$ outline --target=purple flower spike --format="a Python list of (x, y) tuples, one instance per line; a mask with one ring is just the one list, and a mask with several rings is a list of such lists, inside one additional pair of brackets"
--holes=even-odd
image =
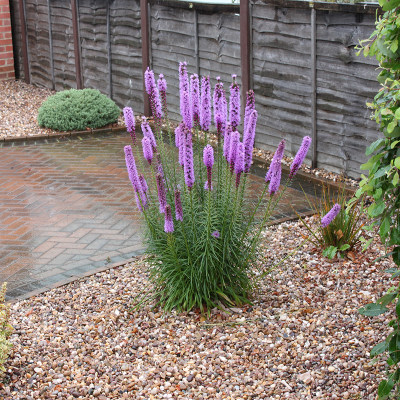
[(223, 154), (225, 158), (228, 162), (230, 151), (230, 142), (232, 130), (232, 128), (230, 124), (227, 124), (225, 132), (224, 137)]
[(167, 204), (165, 208), (165, 217), (164, 230), (166, 233), (170, 233), (174, 232), (174, 226), (172, 217), (171, 206)]
[(200, 118), (200, 96), (199, 79), (197, 74), (195, 74), (190, 76), (190, 101), (191, 115), (193, 123), (193, 126), (198, 127), (199, 126)]
[(167, 83), (165, 79), (163, 74), (160, 74), (157, 83), (158, 89), (160, 93), (166, 92), (167, 90)]
[(150, 166), (153, 158), (153, 149), (152, 147), (150, 138), (148, 136), (144, 136), (142, 140), (142, 145), (144, 158), (147, 160)]
[(209, 144), (205, 146), (203, 152), (203, 161), (206, 167), (208, 168), (212, 168), (214, 163), (214, 151), (213, 147)]
[(192, 121), (190, 105), (190, 99), (189, 92), (184, 91), (181, 93), (181, 97), (183, 100), (181, 111), (181, 115), (184, 122), (186, 126), (190, 129), (192, 128)]
[(217, 134), (219, 138), (225, 130), (226, 123), (227, 119), (227, 104), (225, 95), (225, 91), (219, 77), (217, 77), (217, 83), (215, 86), (213, 99), (214, 111), (214, 122), (217, 129)]
[(322, 228), (326, 228), (336, 217), (339, 213), (341, 209), (341, 207), (339, 204), (335, 204), (332, 208), (321, 220), (321, 226)]
[(155, 138), (150, 126), (147, 121), (146, 117), (142, 117), (142, 122), (141, 126), (142, 130), (144, 136), (149, 138), (154, 151), (155, 151), (157, 146)]
[(236, 75), (232, 75), (233, 81), (230, 88), (230, 92), (229, 115), (229, 120), (233, 130), (236, 130), (238, 125), (240, 124), (240, 88), (236, 81)]
[(167, 204), (166, 197), (166, 192), (162, 175), (159, 173), (157, 173), (156, 178), (157, 187), (159, 203), (159, 209), (160, 213), (164, 213)]
[(187, 63), (185, 62), (180, 62), (179, 65), (179, 80), (180, 100), (180, 110), (182, 117), (185, 113), (184, 109), (185, 107), (184, 103), (183, 94), (185, 92), (189, 93), (189, 83), (187, 71)]
[(148, 189), (148, 186), (146, 181), (143, 175), (141, 174), (139, 175), (139, 179), (143, 192), (146, 193), (147, 193)]
[(247, 93), (246, 104), (245, 108), (244, 123), (244, 132), (248, 131), (247, 130), (248, 122), (251, 114), (255, 109), (255, 101), (254, 92), (253, 90), (249, 90)]
[(270, 181), (271, 177), (271, 167), (275, 160), (276, 161), (281, 162), (282, 159), (284, 154), (285, 144), (285, 140), (282, 140), (279, 144), (277, 149), (275, 153), (271, 162), (270, 167), (265, 177), (265, 181), (266, 183)]
[(148, 93), (150, 100), (153, 115), (157, 118), (162, 118), (162, 108), (160, 100), (160, 95), (155, 81), (154, 72), (148, 67), (144, 74), (145, 78), (144, 80), (145, 84), (146, 92)]
[(185, 182), (189, 190), (193, 187), (195, 180), (194, 171), (193, 158), (192, 135), (190, 131), (186, 128), (185, 129), (185, 147), (184, 152), (185, 150), (184, 163), (184, 170)]
[(148, 66), (147, 68), (144, 75), (144, 80), (146, 92), (147, 92), (150, 97), (151, 95), (151, 94), (154, 90), (156, 88), (156, 84), (155, 80), (154, 73)]
[(179, 190), (175, 190), (174, 194), (175, 204), (175, 212), (176, 220), (183, 221), (183, 212), (181, 198), (180, 192)]
[(129, 132), (133, 142), (134, 145), (136, 141), (135, 128), (135, 121), (134, 114), (132, 108), (126, 106), (123, 110), (124, 118), (127, 131)]
[(141, 189), (141, 186), (139, 180), (139, 176), (136, 165), (131, 146), (127, 144), (124, 148), (126, 164), (128, 172), (128, 175), (133, 187), (134, 187), (135, 191), (140, 193)]
[(290, 179), (294, 177), (294, 176), (300, 168), (302, 164), (303, 163), (308, 151), (311, 144), (312, 139), (308, 136), (305, 136), (302, 141), (302, 143), (291, 165), (289, 177)]
[(215, 238), (219, 238), (220, 236), (219, 230), (218, 232), (217, 230), (213, 232), (212, 233), (211, 235)]
[(245, 166), (244, 153), (244, 144), (240, 142), (239, 142), (234, 166), (234, 170), (236, 174), (236, 188), (238, 188), (240, 183), (240, 178)]
[(245, 146), (245, 172), (248, 172), (250, 169), (252, 161), (254, 143), (255, 139), (256, 124), (257, 122), (258, 114), (255, 109), (250, 115), (247, 127), (247, 131), (245, 131), (244, 135), (243, 142)]
[(209, 76), (205, 77), (202, 77), (201, 86), (201, 93), (200, 116), (200, 126), (204, 131), (208, 131), (211, 125), (211, 91), (210, 80)]
[(271, 174), (269, 188), (269, 193), (271, 196), (275, 194), (279, 189), (281, 178), (281, 162), (277, 160), (275, 160), (271, 165), (270, 170), (271, 168)]
[(234, 165), (236, 160), (238, 147), (240, 140), (240, 133), (237, 131), (233, 131), (230, 136), (231, 136), (230, 143), (229, 158), (228, 160), (230, 164), (231, 168), (232, 172), (233, 171)]

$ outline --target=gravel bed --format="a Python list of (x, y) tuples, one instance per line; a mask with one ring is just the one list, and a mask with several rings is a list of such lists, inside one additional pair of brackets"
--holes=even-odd
[[(384, 252), (377, 238), (366, 253), (353, 250), (350, 259), (328, 261), (311, 244), (307, 244), (293, 256), (260, 281), (251, 306), (221, 310), (213, 309), (209, 318), (196, 312), (163, 314), (161, 310), (147, 307), (132, 311), (135, 297), (148, 283), (144, 257), (134, 263), (103, 272), (12, 305), (12, 323), (16, 329), (11, 339), (15, 347), (7, 364), (6, 379), (0, 389), (0, 398), (9, 400), (38, 399), (290, 399), (375, 399), (377, 386), (383, 375), (384, 363), (370, 364), (369, 350), (386, 336), (388, 329), (384, 316), (369, 318), (358, 315), (357, 309), (381, 295), (389, 286), (389, 275), (382, 272), (392, 265), (387, 259), (374, 264), (370, 262)], [(265, 268), (269, 268), (299, 244), (306, 232), (299, 221), (269, 227), (264, 234), (264, 241), (261, 248), (265, 255)]]

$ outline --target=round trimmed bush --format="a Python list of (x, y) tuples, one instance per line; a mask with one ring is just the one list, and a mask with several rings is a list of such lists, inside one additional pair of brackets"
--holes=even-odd
[(120, 109), (112, 100), (97, 90), (91, 89), (83, 89), (81, 90), (71, 89), (56, 93), (45, 100), (38, 112), (38, 122), (40, 126), (62, 131), (79, 130), (83, 130), (87, 128), (98, 128), (103, 127), (108, 124), (116, 122), (120, 114)]

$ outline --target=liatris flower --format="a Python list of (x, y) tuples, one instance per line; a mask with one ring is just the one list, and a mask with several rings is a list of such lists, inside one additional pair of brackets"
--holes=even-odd
[(179, 80), (180, 100), (180, 110), (182, 117), (185, 113), (184, 109), (185, 105), (184, 104), (183, 93), (185, 92), (189, 93), (189, 84), (187, 70), (187, 63), (185, 62), (180, 62), (179, 65)]
[(195, 74), (190, 76), (190, 99), (191, 113), (193, 124), (194, 127), (199, 126), (200, 116), (200, 96), (199, 79), (197, 74)]
[(157, 160), (157, 171), (164, 179), (164, 174), (161, 158), (161, 156), (158, 152), (156, 156)]
[(215, 238), (219, 238), (220, 236), (220, 235), (219, 231), (215, 230), (217, 231), (214, 231), (210, 234)]
[(254, 92), (253, 90), (249, 90), (247, 93), (245, 110), (244, 121), (244, 131), (242, 132), (246, 132), (247, 130), (248, 122), (251, 114), (255, 109), (255, 101)]
[(300, 168), (306, 156), (308, 151), (311, 144), (312, 139), (308, 136), (305, 136), (302, 141), (302, 143), (297, 153), (292, 162), (290, 170), (289, 179), (293, 178), (294, 176)]
[(180, 192), (179, 190), (175, 190), (174, 192), (175, 206), (175, 214), (176, 220), (183, 221), (183, 212), (181, 198)]
[(136, 165), (131, 146), (127, 144), (124, 148), (125, 157), (128, 174), (130, 180), (135, 191), (139, 193), (141, 192), (141, 186), (139, 180), (139, 176)]
[(144, 136), (142, 140), (142, 145), (144, 158), (147, 160), (150, 166), (153, 158), (153, 150), (150, 138), (148, 136)]
[(129, 132), (133, 142), (134, 145), (136, 141), (135, 128), (135, 121), (134, 114), (132, 108), (126, 106), (123, 110), (124, 118), (127, 131)]
[(341, 209), (341, 207), (339, 204), (335, 204), (332, 208), (321, 220), (321, 226), (322, 228), (326, 228), (336, 217), (339, 213)]
[(279, 144), (277, 149), (275, 153), (271, 162), (270, 167), (265, 177), (265, 182), (269, 182), (271, 178), (271, 167), (275, 160), (276, 161), (281, 162), (281, 161), (283, 157), (285, 146), (285, 140), (282, 140)]
[(141, 185), (141, 187), (144, 193), (147, 193), (148, 189), (148, 186), (146, 181), (143, 175), (144, 174), (140, 174), (139, 177), (139, 181)]
[(245, 165), (244, 160), (244, 144), (240, 142), (239, 142), (236, 155), (235, 164), (234, 164), (236, 176), (236, 188), (238, 188), (239, 187), (241, 174), (244, 170)]
[(245, 146), (245, 172), (248, 172), (250, 169), (252, 161), (254, 143), (255, 139), (256, 124), (257, 122), (258, 114), (255, 109), (250, 115), (249, 120), (247, 126), (247, 130), (244, 134), (243, 142)]
[(208, 131), (210, 127), (211, 123), (211, 91), (209, 75), (208, 77), (203, 76), (201, 83), (201, 93), (200, 116), (200, 126), (204, 131)]
[(228, 162), (230, 151), (230, 142), (232, 130), (232, 128), (230, 124), (227, 124), (225, 132), (224, 137), (223, 154), (225, 158)]
[(277, 160), (275, 160), (271, 165), (270, 169), (271, 169), (270, 179), (269, 188), (269, 193), (271, 196), (275, 194), (279, 189), (281, 178), (281, 162)]
[(212, 146), (208, 144), (204, 147), (203, 154), (203, 161), (207, 169), (207, 178), (208, 188), (211, 188), (212, 184), (212, 169), (214, 162), (214, 151)]
[(181, 115), (184, 122), (186, 126), (190, 129), (192, 128), (192, 120), (190, 106), (190, 101), (189, 92), (184, 91), (180, 94), (183, 100), (181, 111)]
[(159, 91), (156, 84), (154, 76), (154, 72), (148, 68), (145, 72), (145, 84), (146, 92), (147, 92), (149, 96), (153, 114), (156, 118), (162, 118), (162, 107), (161, 105)]
[(142, 117), (142, 122), (141, 126), (144, 137), (145, 136), (149, 138), (153, 149), (153, 151), (155, 151), (157, 146), (155, 138), (151, 128), (147, 121), (146, 117)]
[(164, 114), (167, 115), (167, 102), (166, 95), (167, 87), (167, 83), (165, 79), (163, 74), (160, 74), (157, 83), (158, 88), (161, 98), (162, 105)]
[(209, 190), (209, 186), (210, 187), (211, 187), (211, 191), (213, 190), (213, 186), (211, 182), (211, 186), (210, 186), (209, 185), (208, 181), (205, 181), (204, 186), (204, 190)]
[(174, 230), (174, 226), (172, 217), (171, 206), (167, 204), (165, 208), (165, 216), (164, 231), (167, 233), (172, 233)]
[(233, 131), (230, 135), (230, 145), (229, 156), (228, 161), (231, 167), (231, 171), (233, 172), (235, 162), (237, 155), (238, 146), (240, 141), (240, 133), (237, 131)]
[(156, 178), (157, 187), (159, 203), (159, 209), (160, 213), (164, 213), (167, 204), (166, 197), (166, 190), (164, 184), (163, 176), (159, 173), (157, 173)]
[(240, 88), (236, 81), (236, 75), (232, 75), (233, 80), (231, 85), (230, 88), (230, 92), (229, 115), (229, 120), (233, 130), (236, 130), (238, 125), (240, 124)]
[(185, 182), (190, 191), (193, 186), (195, 181), (193, 161), (192, 133), (185, 127), (185, 147), (184, 152), (185, 150), (184, 161), (184, 170)]
[(225, 96), (225, 92), (223, 87), (223, 83), (220, 82), (220, 77), (217, 77), (217, 83), (215, 86), (213, 99), (214, 107), (214, 122), (217, 129), (217, 135), (219, 138), (225, 130), (226, 123), (227, 117), (227, 104)]

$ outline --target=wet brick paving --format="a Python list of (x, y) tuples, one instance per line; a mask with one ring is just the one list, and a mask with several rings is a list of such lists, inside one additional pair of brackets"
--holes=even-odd
[[(8, 282), (8, 299), (14, 299), (35, 291), (51, 288), (68, 279), (76, 279), (107, 264), (122, 262), (143, 252), (142, 232), (139, 214), (136, 209), (132, 188), (127, 175), (122, 147), (131, 142), (127, 134), (104, 134), (99, 136), (90, 135), (68, 139), (62, 139), (32, 142), (17, 142), (0, 145), (0, 281)], [(288, 189), (287, 194), (276, 211), (276, 218), (293, 216), (292, 206), (301, 213), (308, 210), (304, 197), (298, 190)], [(250, 189), (252, 193), (260, 192), (264, 179), (255, 175), (251, 177)]]

